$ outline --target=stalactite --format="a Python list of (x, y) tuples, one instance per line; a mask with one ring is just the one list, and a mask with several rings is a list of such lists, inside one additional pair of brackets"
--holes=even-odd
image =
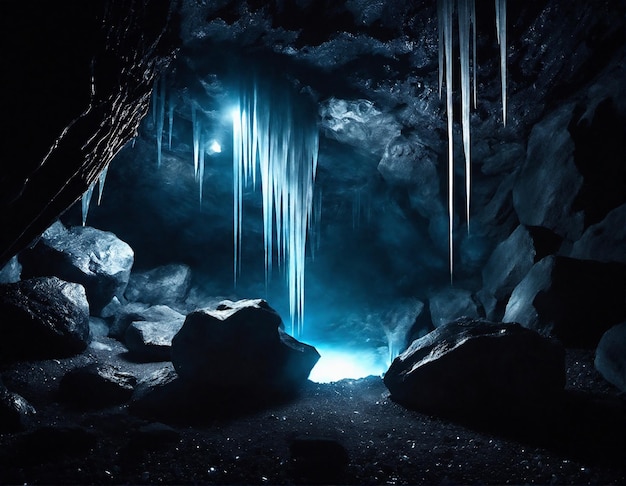
[(110, 165), (106, 165), (100, 174), (98, 179), (99, 183), (99, 188), (98, 199), (97, 204), (100, 206), (103, 193), (106, 178), (109, 166)]
[(88, 214), (90, 204), (95, 184), (95, 180), (88, 188), (83, 195), (81, 200), (82, 222), (82, 226), (85, 226)]
[(157, 100), (156, 140), (157, 144), (157, 166), (160, 167), (162, 160), (162, 143), (164, 126), (165, 112), (165, 79), (162, 75), (158, 83), (159, 91), (152, 96), (156, 96)]
[[(290, 314), (293, 334), (298, 336), (303, 332), (304, 316), (304, 274), (307, 232), (312, 208), (313, 188), (317, 165), (318, 143), (318, 132), (315, 120), (298, 108), (290, 95), (256, 82), (242, 89), (239, 105), (233, 117), (234, 231), (234, 262), (235, 282), (240, 271), (243, 189), (246, 184), (256, 184), (257, 164), (260, 175), (262, 195), (266, 279), (268, 281), (272, 266), (274, 242), (276, 248), (278, 264), (285, 265), (285, 276), (289, 289)], [(274, 220), (277, 229), (274, 234)]]

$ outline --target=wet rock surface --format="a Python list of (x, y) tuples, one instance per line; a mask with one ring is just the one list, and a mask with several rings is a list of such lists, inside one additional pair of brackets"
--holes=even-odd
[(151, 304), (171, 304), (182, 303), (187, 295), (191, 279), (191, 271), (189, 266), (181, 264), (171, 264), (156, 268), (143, 272), (136, 272), (132, 273), (124, 296), (131, 302), (139, 302)]
[(79, 284), (66, 282), (55, 277), (43, 277), (21, 281), (17, 283), (0, 285), (0, 332), (2, 336), (0, 343), (0, 361), (49, 357), (63, 357), (82, 352), (86, 348), (90, 338), (89, 319), (89, 307), (83, 287)]
[(141, 303), (131, 303), (124, 306), (120, 306), (112, 317), (112, 322), (109, 331), (109, 336), (124, 342), (127, 330), (133, 322), (145, 321), (154, 322), (170, 322), (183, 321), (185, 316), (165, 305), (159, 305), (151, 306)]
[(125, 343), (132, 358), (142, 361), (167, 361), (171, 360), (171, 350), (172, 340), (179, 331), (183, 325), (183, 318), (171, 321), (160, 321), (156, 322), (146, 321), (137, 321), (132, 323), (128, 328), (125, 334)]
[(43, 233), (38, 243), (31, 249), (21, 253), (20, 260), (23, 266), (24, 278), (42, 276), (56, 276), (64, 280), (81, 284), (85, 289), (90, 306), (91, 314), (98, 315), (104, 306), (108, 304), (114, 296), (121, 298), (127, 285), (134, 260), (134, 253), (131, 247), (111, 233), (90, 227), (75, 227), (67, 229), (58, 221)]

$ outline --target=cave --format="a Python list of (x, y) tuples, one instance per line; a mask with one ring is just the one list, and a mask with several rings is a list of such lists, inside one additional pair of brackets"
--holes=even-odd
[(91, 484), (620, 484), (626, 481), (626, 102), (625, 2), (426, 0), (100, 0), (91, 2), (3, 3), (1, 19), (5, 61), (2, 95), (4, 119), (0, 203), (0, 483)]

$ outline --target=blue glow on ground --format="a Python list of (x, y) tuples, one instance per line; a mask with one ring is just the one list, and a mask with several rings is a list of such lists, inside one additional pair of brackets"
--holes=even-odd
[(315, 345), (316, 348), (320, 354), (321, 358), (311, 372), (309, 378), (311, 381), (319, 383), (328, 383), (338, 381), (344, 379), (357, 379), (369, 376), (381, 376), (388, 368), (389, 364), (387, 360), (386, 350), (370, 349), (353, 349), (319, 346)]

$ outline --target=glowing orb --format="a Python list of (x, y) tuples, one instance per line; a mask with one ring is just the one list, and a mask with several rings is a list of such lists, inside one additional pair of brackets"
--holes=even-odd
[(221, 146), (218, 141), (214, 140), (210, 146), (209, 148), (212, 153), (221, 153)]

